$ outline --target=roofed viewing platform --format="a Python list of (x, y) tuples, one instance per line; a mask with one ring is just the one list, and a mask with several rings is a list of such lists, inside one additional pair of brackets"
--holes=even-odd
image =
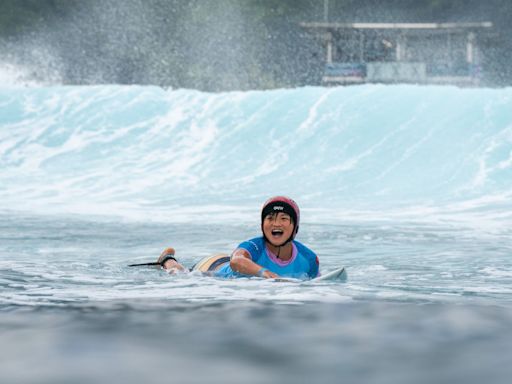
[(322, 84), (393, 83), (454, 84), (458, 85), (478, 86), (483, 70), (478, 38), (493, 28), (492, 22), (445, 23), (362, 23), (304, 22), (300, 25), (314, 35), (322, 42), (325, 52), (325, 68), (322, 80)]

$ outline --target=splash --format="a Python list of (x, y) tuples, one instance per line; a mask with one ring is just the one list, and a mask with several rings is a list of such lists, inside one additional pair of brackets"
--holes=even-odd
[(26, 68), (4, 63), (0, 63), (0, 84), (4, 87), (16, 87), (29, 86), (34, 87), (40, 84), (31, 77), (30, 71)]

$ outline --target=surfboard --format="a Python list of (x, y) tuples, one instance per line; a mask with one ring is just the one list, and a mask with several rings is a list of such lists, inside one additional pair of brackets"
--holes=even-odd
[(311, 279), (310, 282), (314, 283), (318, 282), (329, 281), (346, 281), (348, 276), (346, 271), (344, 267), (342, 266), (315, 278)]
[(348, 277), (347, 273), (344, 267), (339, 267), (335, 269), (321, 275), (321, 276), (309, 280), (295, 279), (297, 278), (282, 277), (271, 280), (278, 282), (288, 282), (304, 284), (318, 283), (329, 282), (346, 282)]
[[(326, 282), (335, 281), (342, 282), (346, 281), (348, 277), (345, 267), (341, 266), (310, 280), (304, 280), (284, 277), (275, 279), (275, 281), (290, 282), (298, 282), (309, 283)], [(192, 267), (192, 271), (200, 271), (207, 274), (218, 263), (222, 263), (226, 262), (229, 256), (225, 254), (217, 254), (212, 257), (208, 256), (202, 259)], [(140, 266), (154, 266), (160, 264), (157, 262), (148, 262), (146, 263), (130, 264), (129, 267)]]

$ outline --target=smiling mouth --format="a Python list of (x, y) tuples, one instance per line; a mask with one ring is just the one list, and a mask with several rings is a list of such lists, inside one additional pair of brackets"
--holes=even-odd
[(284, 231), (279, 229), (273, 229), (271, 232), (272, 236), (275, 237), (280, 238), (284, 233)]

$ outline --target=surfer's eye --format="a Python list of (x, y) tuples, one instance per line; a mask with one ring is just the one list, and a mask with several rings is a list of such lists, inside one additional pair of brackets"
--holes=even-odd
[(265, 220), (271, 221), (274, 220), (276, 215), (274, 213), (270, 213), (265, 216)]
[(280, 217), (280, 221), (286, 223), (291, 221), (291, 219), (289, 215), (284, 214)]

